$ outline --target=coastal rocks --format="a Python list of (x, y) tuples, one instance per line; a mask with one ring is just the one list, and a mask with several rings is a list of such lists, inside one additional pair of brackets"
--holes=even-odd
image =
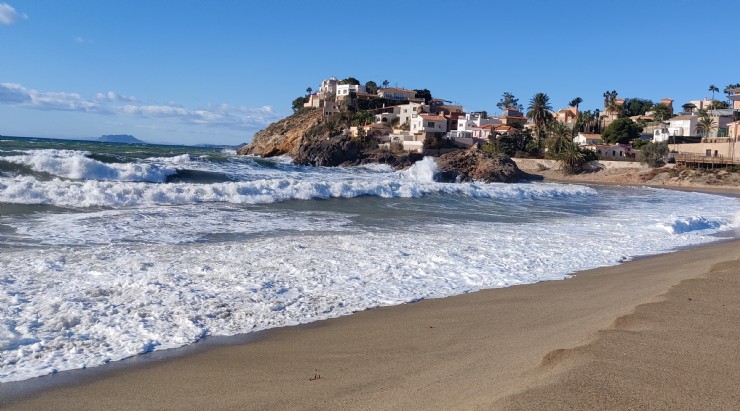
[(367, 157), (362, 159), (357, 165), (372, 164), (385, 164), (397, 170), (405, 169), (408, 168), (418, 161), (422, 160), (425, 157), (419, 153), (415, 153), (395, 154), (388, 151), (377, 151), (369, 154)]
[(355, 163), (364, 157), (359, 143), (355, 140), (340, 136), (335, 137), (331, 137), (327, 134), (325, 137), (304, 141), (300, 146), (297, 153), (294, 158), (294, 163), (300, 165), (333, 167), (341, 165)]
[(304, 137), (313, 129), (324, 121), (322, 110), (316, 109), (303, 109), (296, 113), (283, 119), (271, 124), (266, 128), (256, 133), (250, 143), (237, 150), (237, 154), (244, 155), (254, 155), (264, 157), (270, 157), (284, 155), (295, 156), (298, 152)]
[(444, 182), (464, 182), (468, 181), (497, 182), (513, 183), (518, 182), (525, 178), (525, 174), (517, 167), (516, 163), (507, 156), (499, 154), (489, 154), (479, 150), (466, 150), (444, 154), (437, 159), (437, 164), (439, 168), (438, 180)]

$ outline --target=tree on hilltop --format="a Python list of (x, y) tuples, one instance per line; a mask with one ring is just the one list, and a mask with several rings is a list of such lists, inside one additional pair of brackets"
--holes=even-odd
[(390, 84), (388, 80), (384, 80), (382, 83), (382, 88), (388, 88), (389, 83)]
[(577, 97), (575, 98), (569, 102), (569, 106), (572, 107), (576, 107), (574, 108), (578, 109), (580, 103), (584, 102), (583, 101), (581, 97)]
[(378, 88), (377, 84), (373, 81), (369, 81), (365, 83), (365, 86), (369, 93), (374, 94), (376, 94), (378, 89)]
[(536, 134), (536, 138), (541, 138), (543, 135), (547, 125), (552, 121), (552, 107), (549, 102), (549, 96), (546, 94), (541, 92), (534, 95), (530, 101), (526, 115), (527, 118), (531, 120), (535, 124)]
[(426, 104), (427, 104), (432, 100), (432, 96), (431, 92), (427, 89), (414, 89), (415, 94), (415, 98), (423, 98)]
[(629, 118), (624, 117), (615, 120), (608, 125), (602, 134), (602, 139), (606, 142), (612, 144), (625, 144), (632, 140), (639, 138), (642, 131), (642, 128)]
[(298, 111), (303, 108), (304, 103), (308, 102), (308, 97), (304, 96), (300, 96), (296, 98), (295, 98), (292, 103), (292, 109), (294, 113)]
[(307, 95), (310, 95), (311, 94), (313, 90), (312, 87), (308, 87), (306, 90)]
[(660, 103), (653, 105), (652, 110), (654, 113), (654, 121), (665, 121), (669, 119), (671, 115), (669, 108), (665, 104)]
[(603, 92), (604, 102), (604, 107), (607, 112), (618, 113), (619, 111), (619, 107), (617, 104), (617, 98), (618, 92), (614, 90), (610, 91)]
[(360, 85), (360, 81), (353, 77), (349, 77), (339, 81), (339, 84)]
[(655, 106), (655, 104), (652, 100), (637, 98), (627, 98), (623, 106), (623, 114), (626, 116), (636, 116), (643, 115)]
[(708, 91), (712, 92), (712, 100), (714, 100), (714, 93), (719, 91), (718, 87), (717, 87), (713, 84), (709, 86)]
[(514, 108), (512, 109), (522, 110), (523, 106), (519, 103), (519, 99), (515, 97), (512, 93), (507, 91), (503, 93), (501, 100), (495, 105), (501, 110), (504, 110), (508, 108)]

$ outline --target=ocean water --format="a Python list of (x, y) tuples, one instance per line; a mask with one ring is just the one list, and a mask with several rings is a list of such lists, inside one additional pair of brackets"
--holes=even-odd
[(639, 256), (656, 254), (718, 240), (717, 234), (737, 235), (740, 224), (740, 199), (714, 195), (632, 187), (606, 187), (536, 183), (513, 184), (435, 183), (435, 163), (429, 158), (402, 172), (382, 166), (346, 168), (316, 168), (293, 166), (288, 158), (266, 159), (238, 156), (230, 150), (174, 146), (135, 145), (5, 137), (0, 138), (0, 382), (17, 381), (70, 369), (92, 367), (140, 354), (192, 344), (209, 335), (232, 335), (345, 315), (364, 309), (517, 284), (564, 279), (576, 271), (615, 264)]

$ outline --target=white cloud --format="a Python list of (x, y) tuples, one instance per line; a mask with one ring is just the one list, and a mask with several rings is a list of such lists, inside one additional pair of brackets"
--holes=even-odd
[(75, 38), (75, 42), (82, 44), (89, 43), (87, 44), (91, 44), (94, 42), (91, 40), (80, 36), (76, 36)]
[(62, 111), (76, 111), (148, 119), (159, 119), (197, 127), (205, 127), (226, 128), (243, 131), (247, 129), (262, 128), (279, 117), (270, 106), (252, 108), (222, 104), (193, 109), (189, 109), (175, 102), (164, 104), (141, 104), (135, 97), (125, 96), (112, 91), (98, 93), (92, 98), (86, 98), (77, 93), (63, 92), (43, 92), (12, 83), (0, 83), (0, 104), (7, 104), (32, 109)]
[(24, 13), (18, 13), (15, 8), (6, 3), (0, 3), (0, 24), (9, 25), (14, 23), (18, 19), (26, 19), (29, 17)]

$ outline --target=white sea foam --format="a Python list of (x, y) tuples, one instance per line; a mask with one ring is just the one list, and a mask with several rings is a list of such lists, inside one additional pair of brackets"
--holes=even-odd
[(0, 177), (0, 201), (9, 203), (91, 207), (98, 206), (120, 207), (127, 206), (185, 204), (207, 202), (227, 202), (237, 204), (263, 204), (295, 199), (349, 198), (363, 196), (374, 196), (387, 198), (402, 197), (419, 197), (430, 194), (455, 194), (481, 198), (533, 199), (566, 196), (592, 196), (596, 192), (589, 187), (552, 184), (479, 184), (475, 183), (451, 184), (428, 181), (429, 175), (424, 172), (398, 172), (383, 177), (367, 178), (344, 178), (340, 176), (332, 179), (302, 178), (263, 179), (243, 182), (227, 182), (204, 185), (187, 183), (155, 184), (131, 182), (90, 180), (81, 182), (66, 180), (39, 181), (30, 176)]
[[(462, 293), (473, 290), (564, 278), (574, 271), (611, 264), (637, 256), (713, 240), (706, 234), (731, 227), (736, 210), (721, 215), (718, 210), (732, 201), (712, 207), (693, 207), (683, 201), (690, 214), (705, 208), (707, 223), (690, 225), (697, 230), (675, 230), (671, 234), (654, 223), (678, 204), (648, 205), (629, 215), (550, 219), (542, 223), (525, 224), (462, 222), (430, 224), (415, 230), (367, 230), (349, 226), (345, 213), (289, 215), (278, 213), (258, 216), (245, 210), (199, 206), (176, 207), (170, 212), (131, 209), (96, 212), (75, 216), (41, 217), (25, 221), (5, 220), (32, 241), (49, 237), (68, 238), (40, 253), (34, 249), (19, 249), (0, 254), (0, 382), (19, 380), (61, 370), (94, 366), (152, 350), (178, 347), (211, 335), (229, 335), (342, 315), (367, 308)], [(207, 232), (209, 223), (222, 230), (228, 220), (245, 213), (244, 225), (236, 220), (233, 230), (253, 233), (258, 227), (273, 235), (245, 237), (239, 241), (214, 242), (180, 241), (197, 229), (176, 227), (200, 212), (204, 217), (206, 209), (211, 215), (197, 228)], [(295, 225), (304, 230), (298, 234), (274, 235), (276, 231)], [(325, 224), (336, 227), (332, 232), (321, 231)], [(148, 243), (129, 241), (141, 235)], [(286, 220), (269, 226), (269, 219)]]
[(167, 176), (175, 173), (176, 169), (161, 167), (153, 164), (139, 163), (108, 164), (87, 157), (90, 153), (81, 151), (48, 149), (49, 150), (32, 150), (23, 155), (7, 156), (1, 158), (2, 160), (31, 167), (34, 171), (48, 173), (55, 176), (71, 179), (86, 180), (125, 181), (164, 182)]
[[(557, 184), (446, 184), (433, 181), (436, 164), (428, 158), (398, 173), (385, 166), (328, 169), (293, 166), (284, 158), (271, 163), (241, 156), (217, 163), (197, 156), (151, 157), (134, 164), (103, 164), (80, 152), (37, 150), (13, 156), (17, 162), (60, 178), (42, 182), (29, 175), (0, 175), (0, 203), (56, 205), (68, 208), (28, 207), (32, 211), (0, 216), (0, 384), (72, 368), (90, 367), (149, 351), (186, 345), (209, 335), (227, 335), (343, 315), (366, 308), (467, 292), (479, 289), (563, 278), (572, 272), (714, 240), (711, 234), (740, 227), (740, 203), (734, 198), (651, 189), (594, 188)], [(175, 168), (222, 173), (236, 181), (206, 184), (160, 183)], [(376, 198), (317, 202), (287, 202), (283, 201), (359, 197)]]

